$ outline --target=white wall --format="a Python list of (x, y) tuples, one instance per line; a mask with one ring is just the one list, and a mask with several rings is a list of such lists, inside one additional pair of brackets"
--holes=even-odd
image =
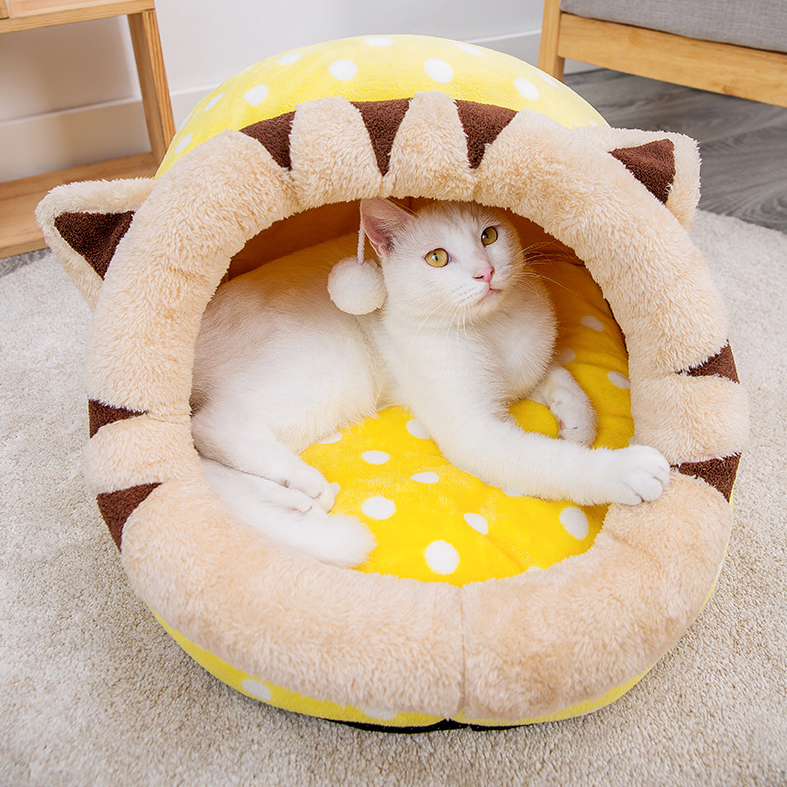
[[(165, 62), (177, 125), (205, 93), (254, 62), (290, 48), (354, 35), (396, 33), (425, 34), (481, 43), (535, 63), (537, 58), (543, 0), (281, 0), (272, 3), (259, 0), (156, 0)], [(147, 150), (148, 145), (126, 19), (118, 18), (0, 36), (0, 181)]]

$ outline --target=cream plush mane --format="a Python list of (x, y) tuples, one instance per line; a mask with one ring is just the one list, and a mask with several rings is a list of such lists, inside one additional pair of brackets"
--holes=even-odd
[[(87, 452), (87, 478), (119, 546), (129, 582), (183, 645), (239, 690), (250, 676), (271, 686), (273, 701), (288, 707), (294, 696), (310, 697), (319, 716), (370, 721), (369, 708), (393, 710), (396, 724), (427, 725), (443, 719), (510, 724), (573, 711), (621, 693), (675, 643), (704, 605), (723, 558), (732, 520), (728, 498), (747, 431), (746, 396), (735, 376), (722, 303), (705, 264), (687, 234), (698, 196), (698, 158), (695, 143), (679, 135), (597, 128), (569, 129), (540, 114), (457, 100), (442, 92), (424, 92), (361, 106), (338, 96), (304, 102), (290, 115), (219, 133), (196, 148), (155, 181), (80, 184), (55, 190), (37, 212), (48, 242), (95, 310), (86, 375), (93, 436)], [(210, 490), (199, 465), (188, 425), (194, 343), (203, 311), (222, 278), (249, 264), (244, 252), (259, 234), (260, 245), (294, 243), (306, 222), (317, 236), (339, 225), (352, 232), (356, 201), (375, 196), (469, 201), (501, 207), (535, 224), (574, 252), (598, 282), (626, 338), (636, 439), (660, 449), (673, 467), (668, 491), (656, 502), (636, 508), (612, 505), (592, 548), (549, 569), (460, 588), (330, 568), (244, 533)]]

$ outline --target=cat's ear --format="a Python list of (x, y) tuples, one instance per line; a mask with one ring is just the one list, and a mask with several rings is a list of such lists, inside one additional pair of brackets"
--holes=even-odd
[(152, 191), (153, 179), (141, 179), (79, 182), (56, 187), (37, 206), (36, 217), (46, 241), (91, 307), (95, 306), (104, 277), (119, 243), (130, 226), (135, 213)]
[(360, 206), (361, 222), (364, 231), (376, 253), (381, 257), (389, 254), (393, 244), (393, 239), (403, 226), (411, 220), (411, 215), (401, 208), (388, 200), (376, 198), (363, 200)]
[(576, 128), (577, 132), (600, 147), (623, 164), (629, 172), (672, 212), (688, 232), (691, 228), (700, 193), (700, 158), (697, 142), (686, 135), (670, 132), (658, 132), (597, 126)]

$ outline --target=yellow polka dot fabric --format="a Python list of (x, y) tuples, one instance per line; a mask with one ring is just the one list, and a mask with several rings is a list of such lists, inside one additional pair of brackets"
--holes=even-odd
[[(333, 512), (357, 515), (372, 531), (379, 543), (360, 570), (459, 585), (474, 581), (516, 575), (532, 567), (547, 568), (565, 557), (587, 551), (601, 527), (607, 506), (586, 506), (529, 498), (489, 486), (445, 460), (424, 426), (402, 407), (392, 407), (307, 449), (301, 456), (341, 487)], [(627, 359), (623, 337), (600, 291), (584, 267), (566, 256), (539, 261), (538, 268), (549, 290), (560, 325), (557, 356), (589, 395), (598, 415), (597, 447), (617, 448), (627, 446), (633, 434), (627, 374)], [(510, 409), (522, 428), (557, 438), (558, 425), (546, 406), (523, 400)]]
[(159, 170), (159, 175), (169, 170), (177, 160), (211, 137), (227, 129), (238, 130), (258, 121), (276, 117), (292, 110), (301, 103), (319, 98), (341, 96), (351, 101), (375, 101), (409, 97), (420, 91), (441, 91), (456, 99), (496, 105), (517, 111), (530, 108), (568, 127), (606, 124), (598, 112), (563, 84), (536, 68), (513, 57), (474, 45), (425, 36), (368, 36), (335, 41), (301, 48), (263, 60), (228, 80), (198, 103), (177, 133)]
[[(421, 713), (399, 712), (373, 707), (353, 707), (311, 697), (285, 689), (270, 682), (247, 674), (195, 644), (167, 625), (160, 617), (156, 616), (158, 621), (180, 646), (187, 653), (201, 666), (228, 686), (249, 697), (288, 711), (344, 722), (375, 725), (380, 727), (409, 728), (429, 727), (443, 721), (442, 717)], [(586, 701), (557, 712), (539, 717), (510, 721), (511, 726), (562, 720), (586, 714), (613, 702), (625, 693), (644, 676), (640, 675), (625, 684), (612, 690), (597, 700)], [(471, 719), (460, 714), (453, 720), (463, 723), (484, 726), (496, 726), (501, 724), (500, 720)]]

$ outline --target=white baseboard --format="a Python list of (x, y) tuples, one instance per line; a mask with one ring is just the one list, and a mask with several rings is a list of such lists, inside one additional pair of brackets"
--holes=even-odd
[[(124, 100), (77, 108), (0, 123), (0, 181), (12, 180), (113, 158), (144, 152), (150, 149), (141, 98), (135, 97)], [(171, 95), (176, 126), (185, 118), (197, 102), (213, 89), (212, 86)]]
[[(45, 114), (0, 123), (0, 181), (7, 181), (94, 162), (144, 152), (150, 149), (140, 97)], [(475, 40), (471, 42), (506, 53), (533, 64), (537, 64), (540, 30), (531, 30)], [(185, 119), (191, 110), (215, 85), (176, 93), (171, 96), (176, 127)], [(586, 65), (567, 62), (567, 72), (589, 69)]]

